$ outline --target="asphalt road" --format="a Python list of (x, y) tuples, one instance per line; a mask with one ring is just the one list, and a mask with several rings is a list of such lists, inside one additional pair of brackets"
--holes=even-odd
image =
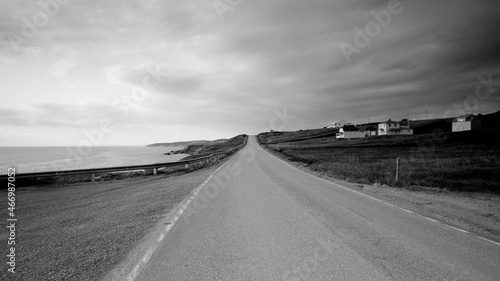
[(157, 247), (140, 269), (134, 280), (393, 280), (500, 280), (500, 246), (449, 226), (370, 198), (325, 181), (295, 168), (259, 148), (254, 138), (250, 137), (248, 145), (228, 162), (197, 194)]

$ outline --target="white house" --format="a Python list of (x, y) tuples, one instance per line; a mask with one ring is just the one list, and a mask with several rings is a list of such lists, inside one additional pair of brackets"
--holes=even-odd
[(480, 123), (480, 120), (475, 116), (471, 114), (467, 114), (467, 115), (460, 116), (454, 119), (452, 123), (452, 132), (468, 131), (472, 130), (476, 127), (478, 127), (476, 125)]
[(402, 120), (401, 122), (393, 121), (390, 118), (388, 121), (384, 122), (378, 124), (378, 135), (413, 135), (413, 129), (410, 128), (409, 121), (407, 120)]
[(343, 120), (339, 120), (333, 123), (328, 124), (327, 127), (328, 128), (340, 128), (346, 125), (350, 125), (351, 124), (346, 122), (346, 121)]
[(341, 128), (340, 127), (339, 133), (336, 134), (336, 138), (341, 139), (361, 138), (363, 138), (365, 137), (365, 133), (364, 132), (360, 132), (355, 126), (351, 125), (346, 125)]

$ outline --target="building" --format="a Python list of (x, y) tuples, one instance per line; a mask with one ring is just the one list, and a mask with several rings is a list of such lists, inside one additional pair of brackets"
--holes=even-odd
[(345, 122), (347, 121), (341, 120), (339, 120), (333, 123), (328, 124), (327, 127), (328, 128), (340, 128), (346, 125), (350, 125), (352, 124)]
[(480, 121), (478, 117), (472, 114), (468, 114), (466, 115), (460, 116), (454, 119), (452, 123), (452, 132), (469, 131), (475, 129), (473, 128), (477, 128), (480, 123)]
[(413, 135), (413, 129), (411, 129), (409, 120), (405, 119), (404, 119), (400, 122), (399, 123), (401, 132), (400, 130), (400, 134), (402, 135)]
[(336, 134), (336, 138), (341, 139), (361, 138), (363, 138), (365, 137), (365, 133), (364, 132), (360, 132), (355, 126), (351, 125), (344, 125), (343, 127), (339, 129), (339, 133)]
[(364, 133), (365, 135), (365, 137), (373, 136), (377, 136), (378, 132), (378, 129), (375, 127), (371, 125), (365, 125), (363, 126), (358, 127), (358, 128), (359, 131)]
[(394, 121), (393, 122), (390, 118), (388, 121), (384, 122), (378, 124), (378, 135), (413, 135), (413, 129), (410, 128), (409, 121), (405, 119), (400, 122)]
[(390, 119), (388, 121), (384, 122), (378, 124), (378, 135), (395, 135), (399, 134), (400, 130), (400, 124), (397, 122)]

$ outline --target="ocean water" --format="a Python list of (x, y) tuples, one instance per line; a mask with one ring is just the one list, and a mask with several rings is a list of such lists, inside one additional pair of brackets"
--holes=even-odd
[(175, 162), (187, 156), (186, 154), (170, 155), (164, 155), (165, 152), (181, 149), (183, 147), (151, 147), (129, 146), (98, 146), (94, 147), (85, 147), (85, 149), (74, 147), (0, 147), (0, 174), (6, 174), (8, 167), (16, 167), (16, 172), (21, 173), (53, 171), (110, 167), (136, 165)]

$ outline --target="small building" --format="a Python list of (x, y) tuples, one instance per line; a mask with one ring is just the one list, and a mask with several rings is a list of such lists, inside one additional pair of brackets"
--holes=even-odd
[(395, 135), (399, 134), (400, 130), (400, 126), (399, 123), (390, 119), (388, 121), (384, 122), (378, 124), (378, 135)]
[(346, 125), (350, 125), (352, 124), (345, 122), (347, 121), (342, 120), (338, 120), (338, 121), (331, 123), (327, 125), (327, 128), (340, 128)]
[(371, 125), (363, 125), (365, 126), (358, 127), (358, 129), (359, 131), (364, 133), (365, 135), (365, 137), (373, 136), (377, 136), (378, 130), (377, 128)]
[(364, 132), (360, 132), (355, 126), (351, 125), (346, 125), (339, 129), (339, 133), (336, 134), (336, 138), (341, 139), (361, 138), (363, 138), (365, 137), (365, 133)]
[(378, 134), (381, 135), (413, 135), (413, 131), (410, 127), (409, 121), (405, 119), (400, 122), (394, 121), (393, 122), (390, 118), (388, 121), (384, 122), (378, 124)]
[(480, 120), (475, 115), (471, 114), (467, 114), (467, 115), (460, 116), (456, 118), (452, 121), (452, 132), (456, 132), (467, 131), (473, 130), (479, 126), (476, 125), (480, 124)]
[(411, 129), (409, 120), (405, 119), (403, 119), (403, 120), (399, 122), (399, 126), (401, 131), (400, 132), (401, 135), (413, 135), (413, 129)]

